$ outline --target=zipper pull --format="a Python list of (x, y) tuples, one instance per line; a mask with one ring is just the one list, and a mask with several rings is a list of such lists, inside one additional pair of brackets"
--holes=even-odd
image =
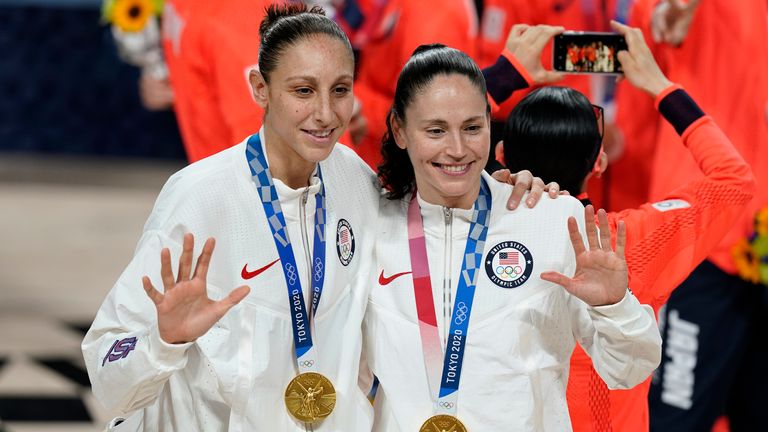
[(452, 213), (452, 209), (447, 207), (443, 207), (444, 219), (445, 223), (447, 224), (451, 221)]

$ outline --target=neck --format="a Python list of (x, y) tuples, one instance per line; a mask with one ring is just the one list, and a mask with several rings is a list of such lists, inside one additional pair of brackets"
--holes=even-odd
[(280, 180), (292, 189), (298, 189), (308, 186), (310, 177), (315, 169), (316, 163), (304, 159), (291, 148), (288, 144), (281, 141), (276, 133), (273, 133), (271, 129), (265, 125), (264, 130), (264, 148), (268, 158), (269, 170), (273, 178)]
[(436, 194), (424, 193), (420, 189), (419, 195), (423, 200), (431, 204), (438, 205), (449, 208), (472, 209), (479, 195), (480, 187), (478, 183), (478, 187), (472, 192), (459, 197), (449, 197), (441, 196)]

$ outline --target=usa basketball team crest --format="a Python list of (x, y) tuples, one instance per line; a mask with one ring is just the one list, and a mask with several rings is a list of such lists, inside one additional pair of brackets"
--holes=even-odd
[(348, 221), (344, 219), (340, 219), (337, 226), (336, 246), (339, 259), (342, 265), (346, 266), (353, 260), (355, 249), (355, 240), (353, 231)]
[(515, 288), (523, 284), (529, 279), (533, 269), (533, 259), (531, 253), (523, 244), (513, 241), (505, 241), (494, 246), (488, 253), (485, 258), (485, 269), (488, 277), (495, 284), (503, 288)]

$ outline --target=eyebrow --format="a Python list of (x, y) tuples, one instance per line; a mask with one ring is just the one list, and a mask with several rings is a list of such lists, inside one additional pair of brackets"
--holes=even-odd
[[(433, 119), (427, 119), (419, 122), (424, 125), (429, 125), (433, 124), (438, 125), (446, 125), (449, 123), (445, 120), (437, 118)], [(482, 116), (474, 116), (467, 119), (462, 122), (463, 124), (476, 121), (482, 120), (486, 117)]]
[[(299, 75), (297, 76), (292, 76), (287, 78), (287, 81), (308, 81), (314, 83), (318, 80), (315, 76), (307, 75)], [(334, 82), (337, 82), (345, 80), (350, 80), (350, 81), (354, 79), (352, 75), (346, 74), (338, 77)]]

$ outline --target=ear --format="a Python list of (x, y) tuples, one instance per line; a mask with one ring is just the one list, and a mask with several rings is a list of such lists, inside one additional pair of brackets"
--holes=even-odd
[(389, 115), (390, 124), (392, 131), (392, 136), (395, 141), (396, 145), (401, 149), (406, 150), (407, 146), (407, 140), (404, 131), (400, 122), (394, 112), (390, 112)]
[(253, 97), (257, 104), (266, 110), (268, 103), (268, 91), (267, 84), (261, 72), (254, 68), (249, 71), (249, 81)]
[(606, 152), (601, 150), (599, 155), (593, 167), (593, 172), (598, 179), (601, 175), (607, 168), (608, 164), (608, 160)]
[(501, 165), (506, 166), (505, 162), (504, 153), (503, 140), (501, 140), (496, 144), (495, 149), (495, 157), (496, 161), (500, 163)]

